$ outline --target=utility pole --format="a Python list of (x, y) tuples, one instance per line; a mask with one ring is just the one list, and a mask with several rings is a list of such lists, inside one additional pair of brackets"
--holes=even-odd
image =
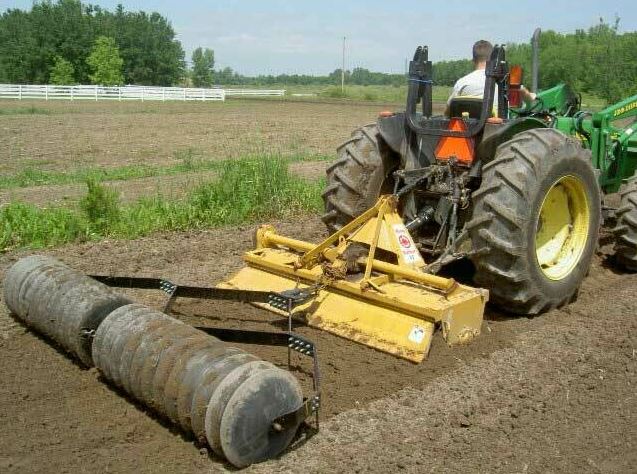
[(344, 95), (345, 74), (345, 52), (346, 38), (344, 35), (343, 39), (342, 56), (342, 60), (341, 81), (341, 87), (343, 95)]

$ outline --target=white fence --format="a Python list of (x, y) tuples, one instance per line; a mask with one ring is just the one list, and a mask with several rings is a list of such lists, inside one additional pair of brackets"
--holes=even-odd
[(30, 85), (0, 84), (0, 99), (36, 99), (53, 100), (57, 99), (74, 100), (109, 100), (174, 101), (224, 101), (226, 97), (237, 96), (281, 96), (285, 95), (285, 90), (230, 89), (212, 88), (214, 89), (199, 88), (156, 87), (146, 86), (133, 86), (111, 87), (87, 85), (66, 86), (48, 85)]
[(227, 97), (238, 96), (284, 96), (286, 91), (284, 90), (272, 90), (250, 89), (223, 89)]

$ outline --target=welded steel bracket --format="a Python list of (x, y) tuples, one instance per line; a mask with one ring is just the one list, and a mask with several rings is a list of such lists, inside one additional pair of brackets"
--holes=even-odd
[(313, 370), (312, 374), (313, 384), (313, 392), (311, 396), (304, 398), (304, 402), (299, 408), (272, 421), (274, 431), (284, 431), (294, 424), (298, 425), (313, 416), (315, 426), (306, 425), (310, 430), (319, 431), (319, 411), (321, 402), (319, 358), (315, 344), (311, 340), (292, 332), (276, 332), (258, 331), (201, 326), (197, 326), (196, 328), (226, 342), (278, 346), (288, 346), (288, 369), (291, 369), (290, 352), (294, 351), (304, 356), (311, 357), (313, 362)]

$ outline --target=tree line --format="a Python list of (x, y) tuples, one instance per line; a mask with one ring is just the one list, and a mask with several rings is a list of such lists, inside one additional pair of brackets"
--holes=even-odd
[[(552, 31), (541, 32), (539, 46), (539, 88), (547, 88), (560, 82), (565, 82), (571, 85), (576, 91), (590, 93), (606, 99), (610, 103), (614, 102), (637, 93), (637, 32), (618, 33), (619, 20), (618, 17), (612, 25), (602, 21), (587, 30), (577, 30), (573, 33), (563, 34)], [(525, 72), (525, 80), (530, 83), (532, 50), (530, 44), (509, 44), (507, 48), (507, 59), (509, 63), (522, 65)]]
[[(196, 48), (192, 54), (190, 70), (186, 68), (184, 51), (169, 21), (158, 13), (128, 12), (120, 4), (113, 12), (75, 0), (42, 0), (34, 2), (30, 12), (11, 8), (0, 15), (0, 82), (47, 84), (93, 83), (106, 85), (129, 84), (168, 86), (179, 84), (205, 88), (213, 85), (286, 86), (303, 85), (328, 86), (341, 84), (341, 69), (322, 76), (292, 74), (246, 76), (228, 67), (216, 69), (214, 51), (209, 48)], [(565, 34), (552, 31), (541, 32), (540, 41), (540, 87), (545, 88), (561, 82), (570, 83), (576, 91), (594, 94), (612, 102), (637, 92), (637, 32), (619, 33), (617, 20), (612, 24), (602, 22), (588, 29)], [(360, 67), (345, 71), (345, 84), (399, 86), (405, 83), (405, 75), (376, 72)], [(433, 72), (434, 84), (449, 86), (474, 68), (470, 59), (435, 62)], [(530, 80), (532, 50), (530, 43), (507, 43), (507, 58), (510, 63), (523, 65), (527, 84)]]
[[(600, 19), (600, 23), (586, 30), (581, 29), (571, 33), (560, 33), (550, 30), (541, 32), (539, 46), (539, 88), (548, 88), (561, 82), (571, 85), (576, 92), (593, 94), (612, 103), (637, 93), (637, 32), (618, 33), (619, 19), (610, 25)], [(341, 73), (340, 68), (325, 76), (287, 75), (246, 77), (228, 68), (215, 72), (215, 81), (220, 84), (270, 85), (278, 84), (299, 85), (340, 85)], [(437, 61), (433, 68), (433, 81), (435, 85), (451, 86), (461, 77), (474, 69), (471, 59)], [(371, 72), (363, 68), (356, 68), (345, 73), (346, 83), (360, 85), (398, 85), (406, 83), (404, 75)], [(529, 43), (510, 43), (506, 45), (508, 63), (523, 65), (525, 83), (530, 87), (531, 77), (532, 47)]]
[[(213, 83), (223, 85), (246, 85), (261, 86), (284, 85), (315, 85), (320, 86), (341, 85), (341, 69), (337, 69), (327, 75), (321, 76), (301, 74), (288, 74), (248, 76), (240, 74), (229, 67), (214, 71)], [(351, 70), (345, 70), (345, 80), (346, 84), (355, 85), (387, 85), (398, 86), (405, 83), (405, 74), (394, 74), (377, 72), (373, 72), (365, 68), (358, 67)]]
[[(327, 75), (322, 76), (298, 74), (265, 75), (247, 76), (241, 74), (228, 67), (219, 70), (215, 70), (210, 78), (210, 84), (229, 85), (249, 85), (258, 86), (281, 85), (306, 85), (329, 86), (341, 84), (341, 68), (337, 69)], [(346, 71), (344, 77), (346, 85), (384, 85), (397, 87), (406, 84), (406, 74), (374, 72), (362, 67), (357, 67)], [(455, 61), (443, 61), (435, 63), (433, 71), (433, 79), (435, 84), (440, 85), (452, 86), (456, 80), (471, 71), (473, 67), (471, 60), (459, 60)]]
[[(612, 103), (637, 93), (637, 32), (619, 33), (619, 17), (611, 24), (602, 21), (586, 30), (580, 28), (573, 33), (560, 33), (550, 30), (541, 32), (539, 44), (539, 88), (548, 88), (561, 82), (571, 85), (576, 92), (593, 94)], [(340, 68), (326, 76), (287, 75), (246, 77), (228, 68), (215, 72), (215, 81), (220, 84), (270, 85), (278, 84), (299, 85), (340, 85), (341, 73)], [(433, 67), (433, 81), (435, 85), (451, 86), (461, 77), (474, 69), (471, 59), (437, 61)], [(398, 85), (406, 83), (404, 75), (372, 72), (363, 68), (356, 68), (345, 73), (346, 83), (360, 85)], [(530, 86), (531, 78), (532, 48), (529, 43), (510, 43), (506, 45), (508, 63), (523, 65), (525, 83)]]

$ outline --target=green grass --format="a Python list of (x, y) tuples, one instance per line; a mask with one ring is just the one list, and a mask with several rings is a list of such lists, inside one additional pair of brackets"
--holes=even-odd
[[(135, 179), (173, 175), (188, 172), (220, 171), (229, 163), (237, 159), (221, 160), (209, 160), (201, 158), (196, 150), (190, 148), (176, 152), (174, 156), (180, 162), (166, 166), (141, 164), (110, 168), (83, 168), (69, 172), (49, 171), (32, 168), (26, 168), (18, 173), (10, 175), (0, 175), (0, 190), (36, 186), (75, 184), (83, 183), (91, 180), (96, 181), (123, 181)], [(298, 154), (279, 158), (288, 162), (327, 161), (332, 160), (333, 156)], [(254, 159), (257, 157), (247, 156), (241, 159)], [(267, 156), (272, 159), (280, 159), (276, 156)]]
[(26, 168), (17, 174), (0, 176), (0, 189), (7, 189), (24, 187), (69, 184), (75, 184), (85, 182), (89, 180), (125, 180), (179, 173), (187, 170), (181, 163), (167, 167), (144, 165), (131, 165), (109, 169), (91, 168), (80, 169), (69, 172), (50, 171), (31, 168)]
[[(368, 86), (346, 85), (344, 93), (339, 86), (288, 86), (281, 85), (272, 88), (282, 88), (286, 89), (286, 99), (291, 100), (314, 100), (319, 101), (327, 99), (337, 99), (353, 101), (378, 102), (397, 104), (405, 104), (407, 93), (407, 85), (395, 86)], [(451, 87), (441, 86), (433, 86), (433, 101), (446, 101), (451, 90)], [(315, 94), (315, 96), (308, 96), (294, 97), (294, 94)]]
[(131, 205), (122, 206), (116, 193), (96, 181), (87, 181), (88, 193), (82, 201), (80, 210), (60, 209), (42, 209), (23, 203), (12, 203), (0, 210), (0, 248), (4, 251), (16, 248), (38, 248), (54, 246), (66, 243), (105, 238), (134, 238), (160, 231), (197, 229), (256, 222), (274, 218), (283, 218), (307, 212), (315, 212), (321, 209), (320, 194), (324, 186), (324, 180), (309, 182), (288, 173), (288, 162), (281, 158), (261, 158), (220, 162), (219, 179), (200, 185), (181, 200), (176, 201), (159, 196), (144, 198)]
[[(373, 86), (345, 85), (344, 93), (339, 86), (311, 85), (294, 85), (276, 84), (267, 87), (271, 89), (286, 89), (285, 100), (301, 100), (305, 101), (310, 100), (319, 102), (329, 100), (357, 101), (391, 103), (398, 105), (405, 105), (407, 93), (407, 85), (393, 86), (389, 85)], [(600, 110), (607, 106), (607, 102), (601, 98), (585, 92), (582, 96), (583, 108), (591, 110)], [(452, 87), (434, 85), (432, 101), (441, 103), (447, 100), (451, 91)], [(271, 98), (259, 98), (265, 100), (281, 100), (281, 97)], [(246, 88), (260, 88), (256, 86), (242, 86)], [(303, 94), (299, 97), (295, 97), (294, 94)], [(251, 100), (260, 100), (256, 98)], [(232, 101), (236, 99), (228, 99)]]
[[(266, 86), (227, 86), (230, 88), (285, 89), (287, 94), (283, 97), (234, 97), (222, 102), (187, 103), (188, 113), (208, 113), (210, 109), (222, 107), (226, 109), (240, 108), (244, 103), (257, 100), (274, 101), (319, 101), (334, 100), (376, 102), (405, 105), (407, 89), (406, 83), (399, 86), (383, 85), (375, 86), (346, 85), (344, 94), (339, 86), (317, 85), (295, 85), (277, 84)], [(95, 113), (95, 111), (117, 114), (155, 114), (173, 110), (181, 111), (185, 104), (179, 101), (159, 102), (121, 102), (62, 101), (53, 103), (40, 100), (28, 100), (24, 106), (7, 108), (1, 108), (4, 102), (0, 101), (0, 115), (44, 115), (74, 113)], [(608, 103), (603, 99), (588, 93), (583, 93), (583, 103), (585, 109), (600, 110)], [(446, 102), (452, 87), (433, 85), (433, 102)], [(303, 94), (295, 98), (294, 94)], [(110, 104), (106, 108), (105, 103)]]
[(585, 110), (600, 111), (608, 106), (608, 104), (606, 100), (596, 96), (585, 92), (582, 96), (582, 109)]
[(6, 207), (0, 210), (0, 250), (5, 251), (10, 249), (23, 247), (38, 248), (53, 246), (75, 241), (84, 240), (88, 237), (89, 231), (85, 220), (75, 212), (63, 208), (47, 209), (40, 209), (28, 204), (20, 203), (12, 203)]
[(4, 108), (0, 107), (0, 115), (50, 115), (50, 110), (43, 108), (38, 107), (31, 105), (32, 106), (20, 107), (8, 108)]
[[(340, 86), (318, 85), (296, 85), (276, 84), (268, 86), (240, 86), (244, 88), (257, 88), (280, 89), (286, 90), (286, 95), (282, 97), (235, 97), (227, 99), (227, 103), (255, 100), (317, 101), (316, 102), (337, 100), (363, 102), (371, 102), (390, 103), (402, 106), (406, 101), (407, 87), (406, 83), (400, 86), (384, 85), (345, 85), (344, 93)], [(451, 90), (449, 86), (433, 86), (433, 102), (439, 102), (446, 101)]]

